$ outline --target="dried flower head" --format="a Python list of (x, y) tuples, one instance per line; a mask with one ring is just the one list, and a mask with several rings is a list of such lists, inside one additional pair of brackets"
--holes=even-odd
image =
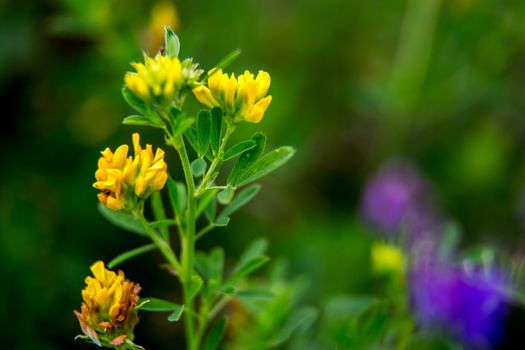
[(74, 310), (74, 313), (78, 319), (83, 332), (91, 341), (100, 346), (116, 347), (128, 340), (132, 342), (134, 337), (133, 332), (135, 326), (138, 322), (138, 316), (135, 308), (139, 299), (138, 294), (141, 289), (139, 285), (126, 279), (123, 271), (114, 272), (106, 269), (102, 261), (98, 261), (90, 267), (94, 277), (88, 276), (85, 280), (86, 286), (82, 292), (83, 302), (81, 306), (81, 312)]

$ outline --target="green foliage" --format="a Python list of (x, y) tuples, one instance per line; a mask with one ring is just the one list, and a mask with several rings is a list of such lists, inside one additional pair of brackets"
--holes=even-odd
[(187, 191), (185, 186), (183, 183), (177, 182), (168, 177), (167, 184), (169, 192), (172, 208), (176, 216), (179, 220), (183, 217), (183, 213), (185, 209), (187, 200)]
[(160, 119), (156, 119), (150, 118), (140, 115), (132, 115), (124, 118), (123, 122), (121, 123), (125, 125), (140, 126), (149, 126), (157, 128), (164, 128), (165, 126)]
[(268, 174), (283, 165), (294, 155), (295, 151), (292, 147), (284, 146), (270, 152), (255, 162), (250, 166), (244, 169), (235, 181), (235, 185), (242, 186), (254, 181)]
[(238, 179), (243, 173), (247, 169), (257, 161), (264, 151), (266, 144), (266, 135), (262, 133), (257, 133), (250, 138), (256, 145), (251, 149), (243, 153), (239, 158), (235, 164), (228, 178), (228, 185), (234, 185), (237, 183)]
[(223, 120), (223, 116), (222, 109), (218, 107), (214, 107), (211, 111), (211, 123), (210, 142), (211, 148), (214, 156), (217, 156), (220, 146), (222, 136)]
[(199, 114), (197, 120), (197, 136), (199, 155), (201, 157), (207, 153), (209, 146), (211, 134), (211, 116), (210, 112), (206, 110), (202, 110)]
[(225, 152), (224, 156), (224, 160), (228, 160), (238, 156), (245, 152), (246, 151), (251, 149), (255, 147), (256, 143), (252, 140), (245, 140), (233, 146)]
[(98, 202), (97, 207), (102, 216), (106, 219), (111, 223), (118, 227), (131, 232), (136, 233), (140, 235), (146, 235), (145, 229), (142, 226), (132, 215), (118, 212), (112, 210), (107, 208)]
[(166, 26), (165, 29), (165, 51), (167, 56), (170, 57), (178, 57), (180, 49), (180, 42), (178, 37), (170, 26)]
[(225, 331), (226, 327), (226, 322), (225, 318), (221, 318), (212, 328), (209, 333), (204, 344), (204, 350), (214, 350), (218, 348), (219, 346)]
[(118, 256), (111, 260), (108, 264), (108, 268), (112, 269), (117, 266), (128, 260), (145, 253), (156, 249), (156, 248), (155, 244), (151, 243), (152, 244), (147, 244), (130, 250), (118, 255)]

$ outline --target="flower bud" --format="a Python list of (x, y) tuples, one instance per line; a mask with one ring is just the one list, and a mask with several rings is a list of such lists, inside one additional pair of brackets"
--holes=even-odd
[(152, 58), (146, 55), (144, 56), (145, 63), (131, 63), (137, 72), (127, 72), (124, 78), (125, 86), (136, 96), (147, 102), (168, 105), (174, 101), (178, 96), (183, 84), (183, 76), (181, 63), (177, 57), (170, 57), (159, 54)]

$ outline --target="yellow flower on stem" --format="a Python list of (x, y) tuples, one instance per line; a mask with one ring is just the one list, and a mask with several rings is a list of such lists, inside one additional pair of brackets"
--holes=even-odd
[(384, 242), (375, 241), (377, 242), (373, 242), (371, 249), (371, 257), (372, 269), (375, 273), (382, 274), (389, 274), (400, 275), (404, 273), (406, 263), (405, 256), (401, 250), (393, 245), (388, 244)]
[(101, 152), (102, 156), (98, 162), (98, 168), (95, 174), (96, 182), (92, 185), (101, 191), (98, 195), (100, 202), (105, 206), (116, 211), (120, 210), (129, 211), (135, 209), (140, 208), (144, 200), (155, 191), (162, 189), (167, 181), (167, 165), (164, 160), (164, 151), (158, 147), (154, 155), (152, 145), (146, 145), (145, 150), (141, 146), (139, 140), (140, 137), (138, 133), (133, 133), (133, 142), (135, 157), (128, 156), (129, 147), (126, 145), (120, 145), (114, 153), (108, 148)]
[(118, 346), (127, 341), (133, 341), (134, 336), (133, 331), (135, 326), (138, 322), (138, 316), (135, 308), (139, 299), (138, 294), (141, 288), (138, 284), (132, 282), (126, 279), (123, 271), (114, 272), (106, 269), (102, 261), (98, 261), (90, 267), (94, 277), (88, 276), (85, 280), (86, 286), (82, 292), (83, 302), (81, 306), (81, 312), (74, 310), (74, 313), (78, 319), (83, 332), (87, 336), (97, 345), (114, 346)]
[(223, 73), (221, 69), (214, 69), (209, 72), (208, 86), (200, 85), (194, 88), (193, 92), (198, 101), (210, 108), (216, 107), (221, 107), (226, 115), (232, 117), (235, 122), (244, 121), (253, 123), (257, 123), (261, 121), (272, 99), (271, 95), (266, 96), (271, 82), (269, 74), (260, 70), (256, 77), (248, 71), (236, 78), (234, 74), (230, 75)]
[(168, 104), (172, 102), (176, 99), (183, 84), (183, 75), (181, 61), (176, 57), (171, 57), (165, 56), (159, 53), (153, 59), (145, 54), (144, 59), (145, 63), (131, 63), (137, 72), (127, 72), (124, 78), (125, 86), (135, 95), (145, 101), (163, 104)]

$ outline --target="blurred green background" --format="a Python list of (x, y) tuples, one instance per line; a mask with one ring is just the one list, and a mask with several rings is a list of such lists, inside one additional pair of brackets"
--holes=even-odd
[[(378, 1), (309, 0), (221, 1), (72, 0), (4, 1), (0, 2), (0, 68), (2, 165), (0, 175), (0, 270), (3, 282), (0, 294), (2, 349), (87, 349), (92, 347), (72, 339), (80, 330), (71, 310), (80, 306), (83, 280), (91, 263), (99, 259), (107, 261), (123, 251), (142, 244), (141, 238), (117, 229), (106, 222), (96, 210), (96, 191), (91, 186), (100, 149), (131, 142), (132, 127), (120, 125), (120, 120), (131, 112), (120, 95), (121, 81), (131, 62), (141, 60), (143, 50), (153, 55), (162, 43), (162, 25), (170, 23), (181, 37), (181, 57), (193, 57), (207, 70), (233, 49), (241, 48), (243, 53), (228, 70), (236, 72), (262, 69), (271, 73), (273, 101), (261, 125), (242, 125), (238, 137), (246, 137), (261, 129), (268, 134), (269, 145), (291, 144), (299, 150), (291, 163), (268, 178), (257, 200), (238, 213), (228, 228), (207, 236), (200, 248), (223, 245), (229, 258), (237, 257), (245, 244), (257, 236), (269, 236), (271, 256), (287, 258), (291, 276), (303, 276), (312, 283), (303, 299), (322, 309), (330, 298), (341, 294), (369, 292), (372, 287), (368, 271), (370, 230), (359, 217), (359, 202), (364, 184), (385, 160), (400, 157), (413, 161), (430, 181), (442, 212), (457, 223), (463, 232), (462, 247), (485, 243), (514, 254), (524, 249), (525, 201), (525, 2), (517, 0), (412, 0)], [(158, 254), (149, 254), (122, 265), (128, 276), (143, 286), (142, 294), (178, 299), (178, 283), (155, 266), (163, 260)], [(138, 343), (154, 350), (183, 341), (180, 327), (154, 315), (144, 315), (137, 331)], [(143, 141), (162, 146), (161, 135), (153, 130), (141, 130)], [(175, 154), (168, 152), (166, 159), (174, 177), (181, 178)]]

